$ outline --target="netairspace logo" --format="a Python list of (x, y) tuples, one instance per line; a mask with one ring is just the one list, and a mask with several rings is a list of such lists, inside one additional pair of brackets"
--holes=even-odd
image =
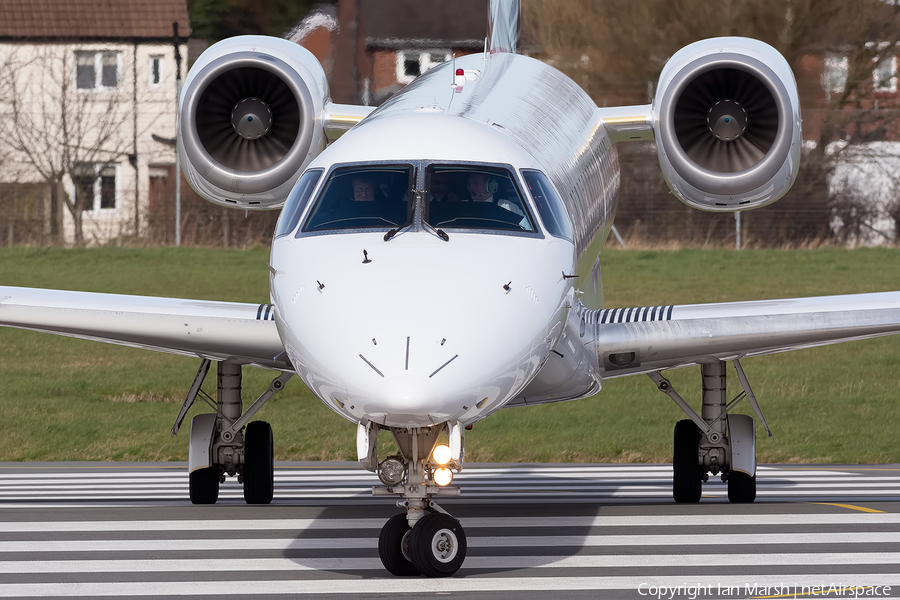
[(891, 596), (891, 586), (851, 586), (835, 584), (816, 586), (765, 585), (756, 583), (739, 586), (711, 585), (699, 585), (661, 586), (643, 583), (638, 586), (638, 594), (660, 600), (664, 599), (671, 600), (681, 599), (694, 600), (706, 596), (776, 598), (792, 599), (813, 597), (818, 598), (882, 598)]

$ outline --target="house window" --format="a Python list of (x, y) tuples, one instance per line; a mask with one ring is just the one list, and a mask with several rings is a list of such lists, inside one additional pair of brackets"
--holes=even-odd
[(98, 201), (100, 209), (112, 209), (116, 208), (116, 170), (115, 166), (105, 166), (99, 169), (99, 183), (97, 192), (95, 195), (95, 207)]
[(440, 50), (432, 50), (430, 51), (408, 51), (398, 52), (397, 57), (397, 80), (402, 83), (408, 83), (420, 75), (437, 65), (450, 59), (451, 55), (448, 51)]
[(874, 91), (879, 92), (897, 92), (897, 87), (896, 70), (897, 62), (896, 56), (887, 56), (873, 69), (873, 75)]
[(840, 93), (844, 91), (847, 80), (849, 65), (847, 56), (835, 54), (828, 54), (825, 56), (824, 69), (822, 79), (822, 85), (829, 100), (832, 93)]
[(85, 90), (110, 89), (118, 86), (119, 78), (119, 72), (120, 52), (106, 52), (78, 51), (76, 55), (76, 88)]
[(150, 56), (149, 73), (149, 82), (151, 89), (158, 89), (162, 86), (163, 74), (163, 56), (159, 55)]
[(117, 205), (117, 192), (116, 188), (117, 172), (117, 165), (82, 163), (76, 167), (73, 179), (75, 185), (76, 205), (85, 211), (93, 211), (115, 209)]

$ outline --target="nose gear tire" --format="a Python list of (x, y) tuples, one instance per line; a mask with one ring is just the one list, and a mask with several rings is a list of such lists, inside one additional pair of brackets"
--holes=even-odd
[(464, 563), (467, 547), (465, 534), (458, 520), (442, 513), (430, 513), (420, 519), (412, 529), (409, 546), (413, 565), (423, 574), (432, 577), (444, 577), (454, 575)]
[(398, 576), (404, 576), (419, 575), (418, 571), (410, 559), (409, 543), (411, 532), (406, 513), (396, 515), (387, 521), (380, 533), (378, 545), (379, 555), (384, 566), (391, 574)]

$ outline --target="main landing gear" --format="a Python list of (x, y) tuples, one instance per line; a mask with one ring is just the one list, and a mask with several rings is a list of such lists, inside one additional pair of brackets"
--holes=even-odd
[(243, 484), (244, 498), (247, 504), (270, 504), (274, 493), (274, 460), (272, 427), (265, 421), (248, 422), (273, 395), (282, 389), (293, 373), (283, 372), (271, 382), (270, 387), (241, 415), (241, 365), (227, 361), (217, 362), (217, 397), (214, 402), (201, 388), (210, 366), (210, 360), (204, 358), (172, 429), (173, 437), (177, 434), (189, 409), (198, 395), (217, 412), (197, 415), (191, 421), (189, 456), (189, 483), (190, 499), (193, 504), (213, 504), (218, 500), (219, 484), (224, 482), (226, 476), (237, 476), (239, 482)]
[(756, 497), (756, 472), (755, 425), (751, 416), (727, 413), (746, 397), (771, 438), (771, 433), (739, 361), (733, 360), (734, 366), (744, 391), (726, 406), (726, 365), (724, 361), (701, 364), (702, 386), (702, 410), (699, 416), (658, 371), (648, 374), (660, 391), (668, 395), (690, 418), (676, 423), (674, 434), (673, 477), (673, 497), (677, 503), (695, 503), (700, 501), (703, 482), (708, 481), (709, 474), (719, 475), (728, 486), (728, 500), (735, 503), (752, 503)]
[[(382, 529), (379, 539), (379, 555), (385, 568), (394, 575), (403, 576), (422, 574), (433, 577), (451, 576), (458, 571), (464, 561), (467, 549), (466, 536), (460, 523), (436, 503), (432, 498), (459, 496), (460, 488), (449, 485), (452, 480), (452, 469), (461, 472), (464, 458), (462, 426), (457, 423), (444, 423), (437, 426), (418, 428), (390, 428), (400, 452), (378, 462), (376, 439), (381, 426), (369, 421), (358, 425), (357, 443), (359, 460), (364, 468), (377, 473), (384, 486), (373, 487), (373, 495), (398, 495), (402, 498), (396, 505), (407, 510), (389, 519)], [(442, 432), (448, 433), (449, 445), (436, 444)]]

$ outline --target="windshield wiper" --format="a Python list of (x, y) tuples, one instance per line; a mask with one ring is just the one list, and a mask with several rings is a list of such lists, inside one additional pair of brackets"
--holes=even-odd
[(412, 195), (411, 201), (412, 203), (408, 209), (408, 215), (407, 220), (404, 224), (391, 229), (386, 233), (383, 239), (386, 242), (390, 241), (398, 233), (403, 229), (413, 224), (415, 216), (415, 206), (418, 199), (414, 189), (410, 191)]
[(449, 242), (449, 237), (447, 233), (441, 229), (437, 228), (426, 221), (423, 221), (424, 226), (446, 242)]

